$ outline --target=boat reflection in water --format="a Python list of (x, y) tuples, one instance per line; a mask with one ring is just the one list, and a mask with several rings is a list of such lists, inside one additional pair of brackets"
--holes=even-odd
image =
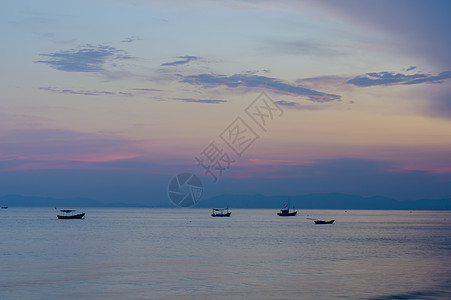
[(82, 219), (85, 215), (85, 213), (74, 214), (73, 212), (77, 210), (59, 210), (65, 214), (61, 215), (57, 215), (57, 218), (60, 219)]

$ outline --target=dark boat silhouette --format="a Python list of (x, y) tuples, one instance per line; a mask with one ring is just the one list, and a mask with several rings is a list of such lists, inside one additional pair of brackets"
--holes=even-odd
[(213, 208), (211, 216), (214, 217), (229, 217), (231, 216), (231, 212), (228, 211), (228, 208)]
[(315, 224), (333, 224), (335, 220), (326, 221), (322, 220), (314, 220)]
[(60, 219), (82, 219), (85, 215), (85, 213), (73, 214), (74, 211), (77, 211), (75, 210), (59, 210), (65, 214), (61, 215), (57, 215), (57, 218)]
[(291, 212), (290, 211), (289, 207), (287, 206), (289, 205), (285, 206), (285, 209), (281, 209), (279, 213), (276, 214), (279, 216), (296, 216), (297, 212), (294, 208), (293, 208)]

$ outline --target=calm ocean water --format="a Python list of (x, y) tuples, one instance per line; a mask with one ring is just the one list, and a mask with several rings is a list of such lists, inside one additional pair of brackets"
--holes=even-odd
[[(451, 299), (451, 211), (383, 211), (299, 210), (300, 216), (283, 218), (276, 216), (277, 210), (232, 210), (231, 218), (212, 218), (208, 209), (87, 208), (85, 220), (57, 220), (54, 208), (12, 208), (0, 211), (0, 299), (382, 299)], [(316, 225), (306, 218), (336, 219), (334, 225)]]

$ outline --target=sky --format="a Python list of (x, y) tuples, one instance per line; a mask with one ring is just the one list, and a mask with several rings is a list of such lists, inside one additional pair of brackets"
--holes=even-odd
[(16, 194), (25, 196), (90, 198), (108, 203), (118, 202), (163, 205), (169, 203), (167, 195), (168, 183), (176, 174), (191, 173), (201, 180), (206, 198), (227, 193), (237, 194), (292, 195), (331, 192), (390, 197), (401, 200), (451, 197), (451, 22), (451, 2), (444, 0), (396, 0), (218, 1), (176, 1), (108, 0), (41, 1), (1, 0), (0, 5), (1, 68), (0, 76), (0, 195)]

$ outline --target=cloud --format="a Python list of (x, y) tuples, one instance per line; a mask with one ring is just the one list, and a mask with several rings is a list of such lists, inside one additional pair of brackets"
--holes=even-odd
[[(92, 96), (109, 95), (115, 95), (115, 93), (113, 92), (106, 91), (86, 90), (80, 90), (62, 89), (58, 89), (54, 87), (41, 87), (38, 89), (55, 93), (67, 94), (84, 95)], [(122, 94), (124, 93), (119, 93)]]
[(318, 86), (336, 86), (341, 85), (347, 81), (348, 79), (349, 81), (349, 76), (333, 75), (324, 75), (326, 76), (321, 76), (297, 79), (295, 82), (297, 84), (315, 88)]
[(104, 66), (105, 62), (113, 62), (133, 58), (124, 51), (113, 47), (104, 45), (92, 46), (94, 45), (87, 45), (80, 48), (63, 51), (59, 51), (47, 54), (40, 54), (40, 56), (48, 58), (47, 60), (40, 60), (35, 63), (44, 63), (57, 70), (69, 72), (100, 72), (105, 71)]
[(303, 160), (298, 162), (289, 160), (276, 160), (272, 162), (268, 162), (253, 159), (229, 169), (227, 175), (228, 184), (224, 187), (219, 186), (215, 193), (227, 193), (233, 187), (234, 193), (249, 193), (249, 190), (257, 189), (259, 193), (268, 195), (322, 193), (339, 193), (356, 194), (365, 196), (380, 195), (399, 199), (440, 198), (449, 197), (451, 190), (450, 185), (451, 173), (440, 170), (441, 172), (416, 170), (400, 170), (394, 173), (392, 169), (399, 168), (398, 162), (369, 159), (345, 158), (333, 158), (309, 161)]
[(182, 60), (172, 61), (174, 62), (169, 62), (161, 64), (161, 66), (174, 66), (186, 64), (193, 60), (197, 60), (201, 58), (200, 57), (194, 56), (179, 56), (176, 58), (180, 58)]
[(293, 107), (297, 105), (299, 103), (295, 102), (282, 100), (274, 102), (282, 106), (284, 106)]
[(222, 100), (212, 99), (208, 100), (200, 99), (182, 98), (172, 98), (172, 100), (182, 101), (184, 102), (193, 103), (197, 103), (214, 104), (218, 104), (227, 102), (227, 100)]
[(12, 161), (15, 168), (22, 169), (37, 163), (36, 167), (40, 168), (46, 166), (52, 168), (57, 165), (62, 166), (76, 162), (81, 163), (92, 163), (109, 162), (140, 157), (142, 152), (139, 149), (139, 143), (118, 137), (95, 133), (85, 133), (68, 130), (46, 129), (22, 129), (20, 130), (12, 130), (5, 133), (0, 137), (0, 141), (2, 145), (0, 152), (0, 161)]
[(132, 93), (126, 92), (118, 92), (118, 95), (123, 96), (131, 97), (134, 96)]
[(183, 77), (179, 80), (182, 82), (194, 85), (200, 85), (207, 88), (222, 86), (226, 86), (232, 88), (243, 87), (268, 89), (274, 92), (283, 94), (308, 97), (308, 99), (314, 102), (324, 102), (337, 101), (341, 100), (341, 96), (333, 94), (329, 94), (310, 89), (305, 88), (299, 85), (292, 85), (275, 78), (268, 77), (249, 74), (237, 74), (229, 76), (217, 74), (202, 74), (198, 75), (181, 76)]
[(437, 74), (439, 75), (433, 75), (421, 73), (412, 74), (408, 75), (400, 73), (389, 72), (367, 73), (366, 74), (357, 76), (350, 80), (346, 82), (360, 87), (364, 87), (382, 85), (407, 85), (425, 83), (441, 83), (445, 80), (451, 78), (451, 71), (448, 71)]
[[(48, 122), (48, 119), (42, 116), (37, 116), (36, 113), (37, 110), (42, 108), (43, 106), (33, 107), (27, 113), (27, 110), (22, 110), (19, 112), (15, 112), (3, 111), (3, 107), (0, 107), (0, 120), (1, 125), (0, 132), (0, 145), (1, 145), (1, 138), (5, 131), (12, 129), (33, 127), (34, 128), (39, 127)], [(45, 110), (49, 111), (53, 109), (50, 107), (45, 107)], [(2, 147), (0, 147), (0, 154)], [(56, 112), (60, 113), (61, 111)]]
[(439, 67), (447, 69), (451, 67), (451, 56), (449, 55), (451, 44), (451, 36), (448, 31), (451, 26), (451, 18), (449, 18), (449, 12), (451, 8), (451, 2), (447, 0), (426, 1), (416, 0), (381, 1), (356, 1), (350, 0), (334, 1), (322, 0), (320, 1), (311, 1), (312, 5), (326, 10), (332, 13), (333, 18), (347, 19), (354, 23), (354, 26), (358, 26), (364, 28), (373, 28), (379, 31), (384, 31), (393, 37), (396, 42), (396, 46), (406, 55), (413, 54), (429, 60)]
[(270, 45), (263, 48), (264, 49), (272, 49), (280, 53), (293, 54), (297, 55), (320, 56), (332, 56), (343, 55), (343, 53), (339, 51), (315, 41), (307, 40), (285, 41), (273, 40), (266, 44)]
[(41, 34), (40, 37), (46, 39), (53, 39), (55, 36), (55, 34), (50, 32), (46, 32), (48, 33)]
[(122, 40), (121, 42), (124, 43), (130, 43), (136, 41), (141, 40), (141, 38), (137, 36), (130, 36), (132, 37), (128, 37)]
[(165, 91), (160, 89), (144, 88), (134, 88), (133, 90), (137, 91), (146, 92), (158, 92)]
[(325, 106), (323, 105), (304, 105), (297, 102), (282, 100), (278, 101), (274, 101), (279, 105), (284, 106), (290, 108), (298, 110), (320, 110), (325, 108)]

